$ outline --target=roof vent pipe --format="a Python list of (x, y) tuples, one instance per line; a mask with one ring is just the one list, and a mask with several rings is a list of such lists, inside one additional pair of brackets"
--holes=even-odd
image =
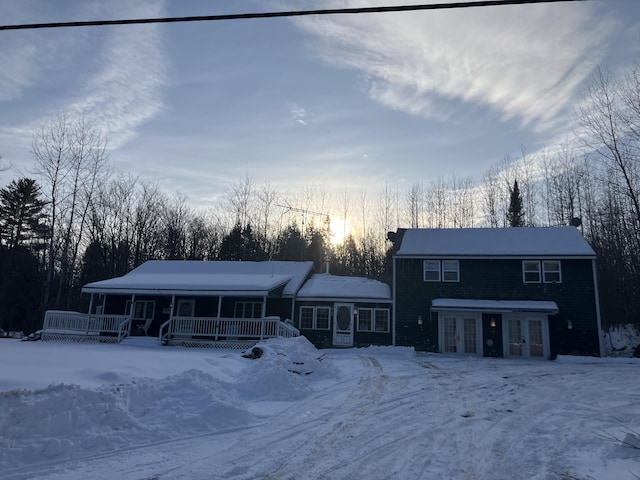
[(330, 274), (330, 262), (328, 261), (326, 261), (325, 269), (325, 273), (328, 274)]

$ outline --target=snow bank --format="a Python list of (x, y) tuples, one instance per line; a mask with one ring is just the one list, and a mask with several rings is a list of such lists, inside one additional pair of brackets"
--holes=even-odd
[(632, 355), (634, 350), (640, 343), (640, 331), (637, 325), (630, 324), (625, 325), (612, 326), (608, 331), (603, 333), (603, 344), (605, 352), (605, 356), (622, 357), (628, 357)]
[(313, 391), (309, 383), (311, 377), (315, 380), (334, 375), (336, 371), (330, 364), (322, 361), (322, 354), (303, 336), (289, 339), (281, 338), (270, 339), (255, 346), (264, 352), (259, 359), (251, 360), (249, 365), (236, 377), (235, 389), (245, 398), (260, 398), (266, 400), (298, 400), (305, 397)]
[(243, 408), (241, 400), (230, 386), (201, 371), (192, 370), (160, 380), (141, 378), (126, 384), (104, 386), (93, 390), (74, 385), (54, 385), (38, 391), (17, 390), (0, 394), (0, 404), (3, 414), (0, 418), (0, 467), (5, 468), (46, 460), (83, 456), (111, 450), (133, 444), (146, 443), (212, 432), (254, 423), (257, 419)]
[[(260, 359), (243, 359), (238, 351), (193, 350), (186, 352), (178, 348), (158, 347), (163, 357), (181, 364), (185, 371), (162, 378), (125, 378), (117, 368), (89, 365), (88, 346), (50, 343), (42, 351), (49, 353), (57, 348), (69, 361), (64, 368), (68, 379), (74, 363), (81, 368), (73, 370), (77, 384), (55, 384), (39, 389), (16, 388), (0, 394), (0, 471), (44, 462), (89, 456), (126, 447), (219, 432), (257, 424), (261, 418), (252, 413), (246, 403), (273, 400), (293, 401), (302, 398), (312, 391), (309, 381), (331, 375), (333, 369), (321, 360), (320, 354), (304, 337), (293, 339), (273, 339), (258, 345), (264, 353)], [(152, 364), (158, 357), (140, 349), (138, 345), (133, 346), (134, 355), (127, 351), (126, 345), (113, 346), (111, 359), (104, 356), (109, 350), (96, 346), (102, 355), (98, 357), (109, 365), (116, 365), (114, 359), (130, 356), (126, 361), (136, 364), (140, 371), (153, 370)], [(19, 353), (37, 352), (14, 343), (14, 363)], [(108, 383), (96, 387), (96, 378)], [(198, 368), (185, 369), (190, 364)]]

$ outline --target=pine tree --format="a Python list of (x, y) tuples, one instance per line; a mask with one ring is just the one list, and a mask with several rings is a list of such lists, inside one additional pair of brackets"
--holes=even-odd
[(523, 199), (518, 186), (517, 180), (514, 180), (514, 184), (512, 188), (510, 188), (510, 202), (507, 214), (507, 220), (510, 227), (523, 227), (525, 223), (524, 220)]
[(5, 246), (11, 251), (17, 247), (26, 244), (32, 247), (37, 247), (39, 241), (45, 238), (46, 232), (43, 222), (45, 216), (43, 212), (46, 202), (40, 198), (41, 193), (40, 188), (35, 180), (27, 178), (22, 178), (17, 181), (13, 181), (6, 187), (0, 190), (0, 224), (2, 228), (1, 237)]

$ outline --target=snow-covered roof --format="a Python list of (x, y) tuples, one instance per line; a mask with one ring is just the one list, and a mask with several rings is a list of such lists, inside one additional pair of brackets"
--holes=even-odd
[(449, 310), (464, 310), (505, 312), (514, 311), (542, 312), (554, 314), (558, 312), (558, 307), (556, 303), (552, 301), (535, 301), (513, 300), (490, 300), (456, 299), (443, 298), (432, 300), (432, 310), (436, 311)]
[(122, 277), (90, 283), (83, 287), (83, 292), (96, 293), (151, 294), (149, 293), (204, 295), (251, 295), (262, 296), (279, 287), (284, 286), (283, 296), (293, 296), (313, 270), (313, 262), (289, 262), (281, 261), (259, 262), (231, 261), (148, 261)]
[(521, 227), (517, 228), (482, 228), (460, 229), (406, 229), (396, 256), (440, 256), (463, 257), (568, 257), (595, 257), (595, 252), (575, 227)]
[(390, 287), (386, 284), (378, 281), (360, 277), (338, 276), (325, 273), (313, 275), (298, 292), (297, 299), (300, 300), (323, 299), (346, 299), (368, 301), (391, 301), (391, 294)]

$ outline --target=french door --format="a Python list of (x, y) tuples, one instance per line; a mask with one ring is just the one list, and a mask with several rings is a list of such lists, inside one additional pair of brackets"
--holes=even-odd
[(448, 314), (441, 313), (439, 317), (439, 343), (440, 351), (444, 353), (454, 353), (470, 355), (481, 355), (481, 323), (476, 315), (460, 314)]
[(514, 315), (506, 317), (506, 321), (503, 324), (506, 331), (504, 336), (505, 346), (505, 356), (511, 357), (534, 358), (549, 358), (549, 345), (547, 320), (546, 316), (533, 314), (529, 315)]

